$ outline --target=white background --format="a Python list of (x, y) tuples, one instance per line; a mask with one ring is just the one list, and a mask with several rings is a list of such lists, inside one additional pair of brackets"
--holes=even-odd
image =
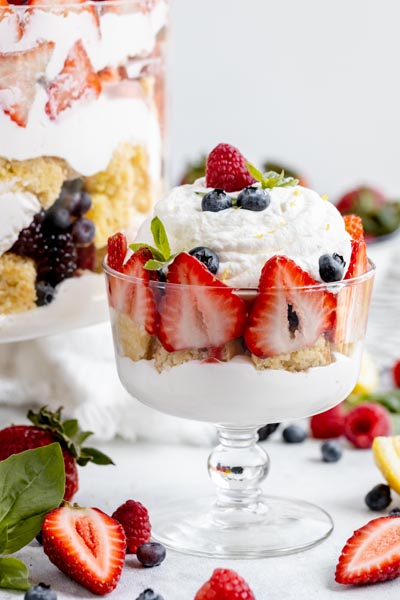
[(172, 38), (170, 50), (170, 158), (172, 182), (176, 181), (186, 159), (207, 151), (220, 141), (234, 143), (255, 163), (263, 158), (278, 159), (303, 170), (317, 191), (329, 193), (332, 199), (343, 190), (359, 182), (375, 183), (392, 195), (400, 195), (399, 113), (400, 109), (400, 2), (395, 0), (338, 0), (329, 2), (320, 0), (172, 0)]

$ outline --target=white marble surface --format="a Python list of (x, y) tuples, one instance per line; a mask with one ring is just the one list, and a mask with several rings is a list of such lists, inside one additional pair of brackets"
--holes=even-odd
[[(169, 551), (163, 565), (153, 569), (141, 569), (133, 556), (128, 557), (120, 584), (111, 597), (123, 600), (135, 600), (143, 589), (150, 587), (162, 594), (165, 600), (193, 600), (196, 592), (216, 567), (235, 568), (251, 585), (257, 600), (331, 600), (344, 597), (348, 600), (393, 600), (399, 596), (400, 580), (360, 588), (337, 585), (333, 579), (336, 562), (343, 545), (354, 530), (379, 514), (370, 512), (364, 504), (364, 496), (369, 489), (382, 480), (369, 451), (346, 449), (342, 460), (335, 464), (325, 464), (319, 460), (319, 443), (313, 440), (294, 447), (281, 442), (279, 437), (264, 444), (272, 459), (271, 473), (265, 483), (265, 490), (274, 494), (289, 495), (316, 502), (330, 512), (335, 522), (335, 531), (324, 543), (306, 552), (286, 557), (247, 561), (210, 560), (187, 556)], [(151, 510), (165, 500), (207, 493), (213, 490), (206, 471), (207, 449), (202, 448), (114, 442), (100, 446), (117, 462), (115, 467), (103, 467), (89, 466), (81, 470), (81, 485), (76, 500), (82, 505), (97, 506), (110, 513), (121, 503), (130, 497), (141, 501)], [(59, 600), (70, 600), (74, 598), (95, 598), (89, 592), (69, 580), (52, 565), (35, 542), (19, 554), (29, 564), (33, 583), (43, 581), (51, 584), (57, 591)], [(0, 600), (11, 600), (22, 595), (0, 591)], [(393, 504), (400, 504), (400, 499), (396, 496)]]

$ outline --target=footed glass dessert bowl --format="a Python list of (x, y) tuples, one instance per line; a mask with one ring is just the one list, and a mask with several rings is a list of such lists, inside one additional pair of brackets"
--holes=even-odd
[(175, 416), (214, 423), (218, 430), (219, 444), (208, 459), (208, 470), (216, 489), (216, 496), (162, 506), (152, 518), (154, 538), (175, 550), (203, 556), (227, 558), (254, 558), (288, 554), (304, 550), (320, 542), (331, 533), (333, 526), (332, 518), (319, 507), (304, 501), (265, 495), (261, 487), (269, 469), (269, 457), (257, 442), (257, 429), (265, 424), (308, 417), (333, 407), (350, 393), (358, 377), (375, 267), (370, 262), (366, 271), (354, 277), (330, 283), (309, 283), (309, 276), (285, 256), (274, 256), (264, 265), (258, 288), (231, 288), (217, 279), (195, 258), (184, 251), (175, 258), (168, 271), (168, 282), (160, 281), (142, 267), (149, 257), (143, 247), (130, 258), (129, 274), (114, 269), (104, 262), (119, 377), (128, 392), (150, 407)]

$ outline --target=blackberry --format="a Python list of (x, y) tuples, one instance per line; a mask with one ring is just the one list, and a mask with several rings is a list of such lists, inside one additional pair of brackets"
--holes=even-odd
[(42, 227), (45, 217), (45, 211), (43, 210), (36, 214), (30, 226), (21, 231), (17, 241), (14, 244), (10, 250), (12, 253), (34, 259), (35, 260), (39, 255), (43, 246), (44, 238)]
[(276, 431), (280, 424), (281, 423), (271, 423), (273, 424), (268, 424), (262, 427), (258, 430), (258, 441), (261, 442), (267, 440), (269, 437), (271, 435)]
[(77, 268), (77, 251), (71, 234), (67, 232), (60, 232), (58, 233), (51, 233), (45, 237), (43, 246), (36, 260), (38, 272), (38, 280), (48, 283), (53, 286), (68, 278), (73, 276)]

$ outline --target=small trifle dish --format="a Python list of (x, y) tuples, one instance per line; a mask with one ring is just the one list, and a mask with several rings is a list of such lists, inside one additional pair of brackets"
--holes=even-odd
[(367, 259), (360, 218), (351, 216), (344, 219), (329, 201), (280, 173), (260, 173), (233, 147), (221, 143), (208, 156), (206, 179), (176, 188), (155, 206), (155, 216), (142, 224), (136, 240), (128, 249), (125, 235), (117, 234), (110, 238), (105, 268), (118, 372), (125, 389), (145, 404), (172, 415), (216, 424), (221, 444), (209, 455), (208, 470), (217, 490), (216, 499), (196, 499), (163, 507), (154, 516), (155, 537), (171, 548), (201, 555), (227, 557), (260, 557), (299, 551), (318, 543), (330, 533), (333, 525), (329, 515), (311, 503), (263, 495), (260, 485), (268, 471), (269, 459), (257, 443), (257, 428), (267, 423), (303, 418), (328, 409), (343, 400), (353, 388), (358, 377), (374, 272)]
[[(105, 298), (101, 301), (103, 287), (101, 263), (106, 251), (108, 237), (117, 230), (122, 230), (133, 236), (161, 193), (162, 183), (162, 145), (164, 122), (164, 53), (168, 6), (167, 0), (50, 1), (44, 0), (13, 1), (0, 0), (0, 339), (12, 335), (12, 328), (20, 323), (27, 336), (29, 327), (41, 320), (44, 328), (51, 322), (61, 327), (81, 317), (88, 305), (87, 315), (96, 321), (96, 306), (104, 315)], [(85, 295), (86, 303), (76, 302)]]

